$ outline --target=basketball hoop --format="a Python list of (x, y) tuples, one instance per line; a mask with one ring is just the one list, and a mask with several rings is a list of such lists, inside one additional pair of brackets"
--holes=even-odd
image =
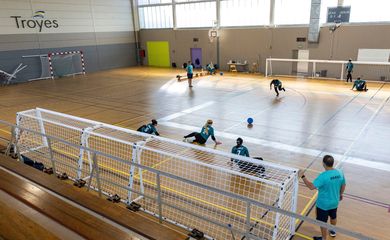
[(210, 42), (211, 43), (217, 38), (219, 37), (219, 33), (218, 31), (219, 25), (218, 27), (218, 22), (217, 20), (213, 20), (212, 23), (212, 27), (209, 31), (208, 34)]
[(218, 31), (215, 29), (210, 29), (208, 33), (209, 39), (211, 43), (218, 37)]

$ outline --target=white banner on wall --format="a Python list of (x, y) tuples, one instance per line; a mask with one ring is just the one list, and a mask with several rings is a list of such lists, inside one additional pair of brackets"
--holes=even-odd
[(377, 62), (389, 62), (390, 58), (390, 49), (359, 49), (358, 52), (358, 61)]

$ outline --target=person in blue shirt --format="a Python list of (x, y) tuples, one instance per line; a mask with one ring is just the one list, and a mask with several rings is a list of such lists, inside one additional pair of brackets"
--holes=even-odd
[[(337, 222), (337, 210), (339, 203), (343, 198), (343, 194), (346, 187), (346, 183), (343, 172), (339, 169), (333, 168), (334, 162), (334, 158), (328, 154), (323, 157), (323, 166), (325, 169), (312, 183), (303, 175), (301, 177), (308, 188), (312, 190), (317, 189), (318, 191), (318, 196), (316, 204), (317, 220), (327, 222), (330, 216), (330, 223), (335, 226)], [(327, 240), (328, 229), (321, 227), (321, 237), (313, 237), (314, 240)], [(329, 232), (329, 236), (336, 237), (336, 232), (330, 228)]]
[(205, 144), (209, 137), (211, 136), (212, 139), (215, 143), (217, 145), (221, 144), (221, 142), (217, 141), (214, 135), (214, 130), (212, 126), (213, 122), (212, 120), (207, 120), (206, 124), (203, 126), (200, 133), (198, 132), (194, 132), (184, 136), (184, 141), (187, 141), (188, 138), (192, 138), (192, 137), (196, 138), (191, 142), (194, 143)]
[(286, 89), (282, 86), (282, 82), (278, 79), (273, 79), (270, 84), (270, 90), (272, 89), (272, 85), (274, 85), (274, 89), (277, 95), (275, 96), (279, 96), (279, 91), (283, 90), (284, 92), (285, 90)]
[(347, 65), (346, 64), (347, 76), (347, 80), (346, 80), (348, 83), (349, 79), (352, 83), (352, 74), (351, 74), (353, 70), (354, 64), (353, 66), (352, 59), (349, 59)]
[(355, 80), (354, 84), (351, 90), (354, 90), (355, 87), (357, 91), (366, 91), (368, 90), (366, 85), (366, 81), (361, 79), (362, 78), (358, 77), (357, 80)]
[(152, 122), (146, 125), (143, 125), (137, 129), (137, 131), (150, 134), (156, 134), (154, 135), (158, 136), (160, 135), (157, 130), (156, 127), (158, 124), (157, 120), (154, 119), (151, 121)]
[(194, 86), (192, 86), (193, 70), (193, 66), (191, 62), (192, 61), (188, 61), (187, 67), (186, 67), (188, 82), (190, 88)]
[[(264, 177), (265, 168), (261, 165), (258, 165), (250, 162), (246, 162), (238, 159), (231, 158), (231, 162), (232, 162), (236, 163), (239, 168), (243, 171), (248, 173), (252, 173), (261, 176), (259, 177)], [(243, 139), (241, 138), (237, 138), (236, 142), (236, 146), (233, 147), (231, 151), (232, 154), (240, 155), (241, 156), (250, 157), (247, 147), (243, 146)], [(253, 159), (262, 160), (264, 160), (262, 158), (258, 157), (257, 157)]]

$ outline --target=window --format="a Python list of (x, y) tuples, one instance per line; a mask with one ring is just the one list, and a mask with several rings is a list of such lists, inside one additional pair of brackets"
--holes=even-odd
[(284, 25), (305, 24), (309, 24), (310, 20), (311, 0), (275, 0), (275, 11), (274, 24), (279, 25)]
[(221, 8), (221, 26), (244, 26), (265, 25), (269, 25), (270, 0), (221, 0), (220, 4)]
[(390, 21), (390, 16), (389, 12), (390, 6), (390, 0), (374, 0), (366, 1), (348, 0), (344, 0), (344, 6), (351, 6), (350, 22), (373, 22), (386, 21)]
[(138, 0), (138, 5), (143, 5), (158, 4), (168, 3), (172, 3), (172, 0)]
[(143, 7), (139, 7), (139, 12), (140, 28), (146, 29), (155, 28), (171, 28), (173, 27), (172, 6), (168, 5), (170, 6), (155, 6)]
[(178, 28), (199, 27), (212, 27), (213, 21), (216, 20), (216, 2), (198, 2), (195, 3), (176, 4), (176, 20)]

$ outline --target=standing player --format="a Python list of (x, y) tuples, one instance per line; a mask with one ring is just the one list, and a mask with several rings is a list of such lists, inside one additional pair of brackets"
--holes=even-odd
[[(301, 177), (305, 185), (311, 190), (318, 189), (318, 197), (316, 203), (316, 209), (317, 215), (316, 219), (326, 223), (330, 217), (330, 222), (333, 226), (337, 224), (337, 210), (339, 203), (343, 198), (343, 194), (346, 187), (346, 183), (343, 172), (341, 170), (333, 168), (334, 162), (334, 158), (328, 154), (323, 157), (323, 166), (325, 171), (318, 175), (318, 177), (312, 182), (307, 179), (304, 174)], [(322, 236), (313, 237), (314, 240), (327, 240), (328, 231), (325, 227), (320, 227)], [(329, 234), (331, 237), (335, 237), (337, 233), (333, 230), (329, 230)]]
[(160, 135), (157, 130), (156, 127), (158, 123), (154, 118), (149, 124), (145, 125), (142, 126), (137, 129), (137, 131), (150, 134), (156, 134), (154, 135), (158, 136)]
[(357, 80), (355, 80), (354, 84), (351, 90), (353, 90), (356, 86), (356, 90), (359, 91), (366, 91), (368, 90), (366, 85), (366, 81), (361, 79), (362, 78), (358, 77)]
[[(233, 159), (232, 157), (231, 161), (237, 164), (240, 169), (246, 172), (249, 172), (257, 175), (260, 177), (265, 177), (265, 169), (263, 166), (254, 164), (250, 162), (246, 162), (238, 159)], [(231, 153), (234, 154), (247, 157), (250, 157), (249, 154), (247, 147), (243, 146), (243, 139), (241, 138), (237, 138), (236, 143), (237, 145), (232, 148)], [(253, 159), (264, 160), (260, 157), (257, 157)]]
[(277, 95), (275, 96), (279, 96), (279, 91), (283, 90), (284, 92), (285, 90), (286, 89), (282, 86), (282, 82), (278, 79), (273, 79), (270, 84), (270, 90), (272, 89), (272, 85), (274, 85), (274, 89)]
[(194, 86), (192, 86), (193, 70), (193, 66), (191, 62), (192, 61), (188, 61), (187, 67), (186, 67), (188, 82), (190, 88)]
[(203, 126), (200, 133), (196, 132), (194, 132), (188, 135), (184, 136), (184, 141), (187, 141), (187, 138), (192, 138), (192, 137), (196, 138), (191, 142), (194, 143), (205, 144), (209, 137), (211, 136), (212, 139), (215, 143), (217, 145), (221, 144), (221, 142), (217, 141), (214, 135), (214, 130), (212, 126), (213, 122), (212, 120), (207, 120), (206, 124)]
[(346, 69), (348, 73), (347, 74), (347, 80), (346, 80), (348, 83), (349, 79), (352, 83), (352, 76), (351, 74), (353, 70), (354, 64), (353, 66), (352, 59), (349, 59), (347, 65), (346, 64)]

